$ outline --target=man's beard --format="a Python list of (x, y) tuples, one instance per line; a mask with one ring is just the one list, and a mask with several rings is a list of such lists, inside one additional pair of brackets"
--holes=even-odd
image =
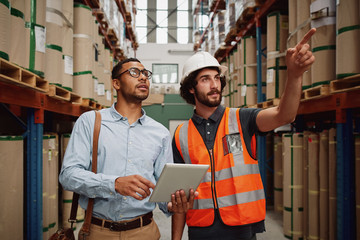
[[(222, 98), (222, 92), (217, 90), (212, 91), (206, 94), (204, 93), (199, 93), (196, 88), (194, 88), (195, 94), (196, 99), (201, 103), (206, 106), (211, 107), (216, 107), (220, 105)], [(219, 95), (219, 99), (213, 100), (211, 100), (207, 97), (210, 95), (215, 93), (218, 93)]]
[(126, 98), (127, 99), (132, 102), (141, 102), (146, 99), (147, 99), (149, 95), (149, 91), (146, 93), (139, 94), (134, 92), (133, 94), (123, 92), (123, 94)]

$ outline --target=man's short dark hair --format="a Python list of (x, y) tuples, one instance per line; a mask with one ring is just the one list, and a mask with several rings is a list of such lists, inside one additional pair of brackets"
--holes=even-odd
[[(219, 74), (220, 72), (220, 71), (218, 67), (206, 67), (201, 69), (200, 69), (193, 72), (188, 75), (180, 85), (180, 94), (183, 99), (188, 103), (192, 105), (195, 105), (195, 99), (194, 95), (188, 91), (193, 88), (197, 85), (197, 83), (196, 79), (199, 73), (204, 69), (209, 69), (218, 71)], [(221, 91), (223, 90), (226, 85), (226, 81), (225, 76), (221, 76)]]
[(122, 68), (122, 65), (129, 62), (137, 62), (142, 63), (136, 58), (128, 58), (126, 59), (121, 61), (113, 67), (112, 74), (112, 79), (116, 79), (121, 72), (120, 72)]

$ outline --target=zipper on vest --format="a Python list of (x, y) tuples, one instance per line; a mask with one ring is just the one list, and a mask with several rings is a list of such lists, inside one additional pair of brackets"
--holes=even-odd
[(218, 209), (217, 197), (216, 195), (215, 178), (215, 163), (213, 153), (213, 149), (208, 149), (208, 150), (210, 157), (211, 175), (211, 182), (212, 196), (214, 204), (214, 208), (217, 209)]

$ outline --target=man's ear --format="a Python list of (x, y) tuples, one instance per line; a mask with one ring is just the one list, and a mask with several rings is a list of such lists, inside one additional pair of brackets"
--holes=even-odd
[(194, 88), (190, 88), (192, 89), (189, 89), (189, 92), (192, 94), (196, 93), (195, 92)]
[(120, 88), (120, 84), (121, 86), (120, 81), (119, 79), (113, 79), (113, 88), (114, 86), (115, 90), (119, 90)]

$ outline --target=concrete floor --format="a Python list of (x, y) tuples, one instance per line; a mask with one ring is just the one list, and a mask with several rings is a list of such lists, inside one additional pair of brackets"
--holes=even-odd
[[(266, 232), (257, 235), (257, 240), (283, 240), (288, 239), (283, 236), (282, 228), (282, 214), (275, 212), (272, 210), (267, 210), (267, 213), (265, 222)], [(157, 207), (154, 212), (154, 218), (160, 230), (161, 236), (161, 240), (171, 240), (171, 218), (167, 218)], [(183, 234), (182, 240), (188, 240), (187, 231), (186, 225)]]
[[(282, 229), (282, 214), (275, 212), (272, 210), (267, 210), (267, 213), (265, 222), (266, 232), (257, 235), (257, 240), (284, 240), (286, 239), (283, 234)], [(171, 240), (171, 218), (167, 218), (157, 207), (154, 211), (154, 218), (159, 228), (161, 235), (160, 240)], [(187, 225), (185, 227), (183, 235), (182, 240), (188, 240), (187, 231)], [(77, 238), (78, 230), (82, 227), (77, 225), (77, 231), (75, 233), (76, 240)]]

